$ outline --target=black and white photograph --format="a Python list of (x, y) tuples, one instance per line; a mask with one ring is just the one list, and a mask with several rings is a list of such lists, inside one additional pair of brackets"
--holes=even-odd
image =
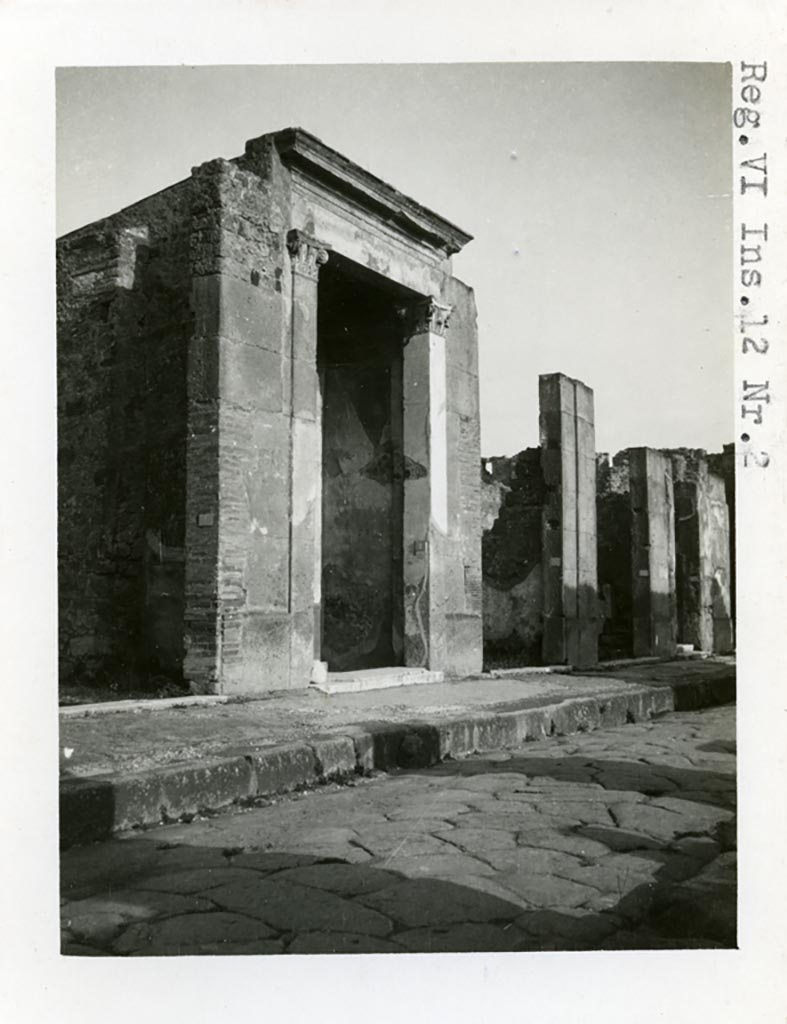
[[(260, 1005), (276, 1021), (371, 1012), (380, 1020), (519, 1020), (527, 1003), (546, 1020), (677, 1021), (782, 1020), (784, 811), (784, 536), (784, 171), (785, 29), (769, 0), (756, 0), (748, 39), (742, 3), (715, 24), (707, 2), (680, 27), (597, 4), (594, 18), (568, 0), (534, 20), (506, 3), (439, 14), (432, 4), (358, 16), (356, 39), (351, 4), (237, 2), (225, 23), (215, 6), (169, 4), (65, 13), (63, 38), (32, 8), (4, 17), (20, 41), (41, 25), (42, 46), (13, 56), (19, 99), (4, 101), (9, 180), (4, 193), (9, 368), (7, 384), (8, 494), (2, 524), (9, 690), (11, 794), (9, 914), (25, 922), (15, 955), (28, 965), (4, 980), (20, 1021), (126, 1019), (224, 1020)], [(25, 88), (38, 92), (39, 117), (25, 116)], [(43, 988), (12, 997), (35, 969)]]
[(63, 952), (74, 956), (456, 952), (733, 947), (736, 941), (734, 510), (731, 319), (731, 64), (576, 64), (65, 69), (58, 72), (58, 203), (66, 228), (58, 240), (58, 528)]

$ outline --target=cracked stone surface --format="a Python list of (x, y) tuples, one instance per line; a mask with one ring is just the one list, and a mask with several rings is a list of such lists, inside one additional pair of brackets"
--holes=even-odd
[(140, 832), (62, 854), (62, 952), (74, 956), (136, 956), (509, 951), (731, 947), (736, 941), (735, 718), (732, 706), (672, 715), (615, 729), (524, 744), (518, 748), (446, 762), (433, 768), (357, 780), (204, 819)]

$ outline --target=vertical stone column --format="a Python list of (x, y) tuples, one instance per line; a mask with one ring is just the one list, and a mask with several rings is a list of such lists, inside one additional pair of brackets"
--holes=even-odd
[(596, 664), (598, 656), (598, 619), (596, 521), (596, 475), (593, 392), (585, 385), (562, 374), (552, 374), (539, 377), (540, 423), (542, 462), (546, 492), (542, 531), (543, 545), (544, 625), (542, 655), (546, 664), (569, 664), (584, 668)]
[(317, 312), (319, 268), (328, 261), (328, 249), (302, 231), (291, 230), (287, 238), (292, 274), (291, 313), (291, 344), (289, 357), (284, 359), (285, 377), (289, 374), (290, 410), (290, 461), (288, 603), (291, 627), (290, 646), (290, 685), (306, 685), (315, 674), (319, 678), (326, 670), (321, 661), (321, 598), (322, 458), (322, 415), (317, 360)]
[(404, 660), (407, 665), (442, 670), (446, 661), (446, 610), (445, 549), (448, 532), (448, 474), (445, 334), (451, 309), (429, 298), (404, 310), (405, 342), (403, 361), (403, 435), (404, 477), (403, 513)]
[(724, 479), (709, 470), (706, 457), (690, 451), (672, 453), (672, 465), (674, 478), (677, 597), (677, 642), (693, 644), (698, 650), (727, 654), (734, 647), (732, 622), (730, 522)]
[(652, 449), (636, 448), (629, 450), (630, 489), (632, 517), (632, 565), (633, 657), (655, 656), (669, 657), (674, 655), (676, 647), (676, 621), (674, 505), (672, 467), (668, 457)]

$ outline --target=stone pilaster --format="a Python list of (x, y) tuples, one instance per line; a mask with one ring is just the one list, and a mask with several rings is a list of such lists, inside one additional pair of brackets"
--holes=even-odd
[(290, 353), (285, 365), (290, 381), (290, 419), (289, 570), (288, 609), (290, 616), (290, 686), (307, 685), (314, 673), (320, 671), (321, 635), (322, 417), (317, 360), (317, 310), (319, 269), (328, 261), (329, 249), (304, 232), (293, 230), (286, 236), (292, 276)]
[(442, 669), (446, 661), (446, 607), (445, 550), (448, 540), (448, 444), (446, 398), (446, 337), (451, 309), (430, 297), (403, 309), (404, 336), (403, 377), (403, 428), (404, 486), (403, 509), (404, 659), (406, 665)]

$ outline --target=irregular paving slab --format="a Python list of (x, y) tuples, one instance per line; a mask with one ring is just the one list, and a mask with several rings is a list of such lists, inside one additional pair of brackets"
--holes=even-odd
[(570, 908), (582, 906), (598, 895), (598, 890), (593, 887), (575, 882), (553, 874), (524, 874), (516, 868), (511, 870), (503, 870), (496, 877), (496, 881), (524, 899), (531, 905), (538, 908)]
[(239, 952), (238, 945), (242, 945), (247, 953), (253, 945), (256, 952), (281, 952), (281, 943), (261, 943), (274, 936), (274, 932), (260, 921), (243, 915), (214, 910), (210, 913), (195, 913), (175, 916), (159, 922), (135, 924), (128, 928), (113, 943), (113, 952), (124, 955), (145, 955), (152, 956), (221, 953), (227, 954)]
[(490, 952), (511, 951), (522, 938), (521, 932), (510, 924), (501, 926), (479, 923), (465, 923), (443, 928), (418, 928), (401, 932), (396, 935), (396, 942), (411, 952), (435, 953)]
[(144, 891), (158, 891), (168, 893), (193, 894), (204, 892), (225, 884), (242, 881), (249, 878), (254, 878), (254, 872), (247, 870), (225, 866), (221, 867), (158, 873), (137, 879), (133, 885), (134, 889)]
[(430, 854), (446, 853), (446, 844), (431, 835), (408, 830), (392, 822), (389, 826), (381, 826), (370, 829), (364, 829), (359, 832), (357, 841), (376, 858), (384, 858), (391, 862), (398, 861)]
[(372, 867), (342, 863), (322, 863), (285, 870), (277, 875), (277, 880), (310, 886), (343, 896), (351, 896), (361, 893), (372, 892), (391, 884), (391, 875)]
[(576, 943), (581, 949), (597, 943), (620, 928), (620, 923), (613, 915), (563, 909), (559, 911), (549, 910), (538, 910), (527, 912), (515, 921), (517, 926), (530, 935), (562, 940), (570, 944)]
[(211, 904), (206, 900), (195, 896), (177, 895), (165, 893), (131, 891), (115, 892), (106, 898), (96, 897), (66, 903), (61, 910), (61, 917), (65, 927), (78, 939), (100, 942), (110, 938), (128, 923), (187, 912), (194, 912), (211, 909)]
[(683, 814), (648, 804), (615, 803), (609, 808), (619, 829), (629, 832), (642, 834), (661, 840), (670, 841), (691, 829), (691, 813), (688, 804)]
[(262, 878), (255, 881), (229, 885), (210, 891), (210, 899), (221, 907), (256, 917), (280, 931), (343, 931), (380, 936), (387, 936), (392, 930), (391, 921), (381, 913), (355, 902), (312, 887)]
[(413, 928), (472, 921), (478, 922), (514, 919), (520, 912), (520, 908), (499, 898), (444, 881), (412, 879), (360, 898), (366, 905), (379, 911), (398, 923)]
[(397, 942), (390, 941), (368, 935), (325, 931), (327, 932), (309, 932), (296, 936), (285, 951), (289, 954), (327, 954), (370, 953), (400, 953), (406, 950)]
[(447, 878), (456, 879), (461, 876), (484, 877), (495, 876), (494, 868), (480, 859), (456, 851), (439, 854), (428, 854), (402, 859), (381, 859), (370, 862), (387, 870), (394, 869), (398, 875), (409, 878)]
[(509, 830), (499, 829), (483, 829), (459, 825), (450, 831), (439, 831), (434, 833), (436, 837), (470, 854), (483, 856), (491, 850), (512, 850), (516, 848), (516, 837)]

